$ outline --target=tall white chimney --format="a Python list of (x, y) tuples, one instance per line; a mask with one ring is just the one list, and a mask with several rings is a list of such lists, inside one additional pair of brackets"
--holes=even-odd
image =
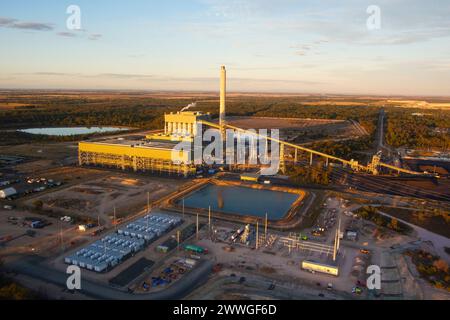
[(225, 120), (226, 116), (226, 70), (225, 66), (221, 66), (220, 83), (220, 108), (219, 123), (222, 131), (224, 131)]

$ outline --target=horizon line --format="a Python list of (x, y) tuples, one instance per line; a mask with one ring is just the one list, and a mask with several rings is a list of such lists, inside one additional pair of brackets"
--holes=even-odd
[[(45, 91), (50, 92), (54, 91), (61, 92), (88, 92), (92, 93), (99, 92), (111, 92), (156, 93), (181, 93), (204, 94), (218, 95), (219, 91), (206, 90), (204, 91), (200, 90), (166, 89), (162, 90), (154, 89), (92, 89), (82, 88), (83, 89), (74, 88), (0, 88), (0, 92), (17, 91)], [(450, 95), (435, 95), (419, 94), (415, 95), (411, 94), (381, 94), (359, 93), (340, 93), (326, 92), (326, 93), (310, 92), (274, 91), (243, 91), (235, 90), (233, 91), (228, 91), (227, 94), (258, 95), (262, 94), (283, 95), (299, 96), (303, 95), (318, 96), (338, 96), (381, 97), (394, 97), (441, 98), (450, 99)]]

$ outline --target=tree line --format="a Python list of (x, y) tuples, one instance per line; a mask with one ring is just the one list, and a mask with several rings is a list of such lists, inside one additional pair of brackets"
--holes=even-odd
[(450, 135), (448, 131), (450, 127), (450, 111), (442, 110), (416, 110), (395, 108), (388, 111), (387, 116), (387, 123), (385, 137), (387, 144), (396, 147), (403, 147), (423, 149), (437, 149), (445, 151), (450, 149)]

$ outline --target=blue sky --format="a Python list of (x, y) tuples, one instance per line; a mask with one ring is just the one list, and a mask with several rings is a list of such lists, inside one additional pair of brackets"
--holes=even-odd
[[(17, 0), (0, 2), (0, 88), (116, 89), (159, 90), (217, 90), (219, 66), (225, 64), (228, 70), (230, 91), (240, 91), (429, 95), (450, 95), (450, 1), (442, 0), (323, 0), (169, 0), (163, 1), (141, 0), (98, 0), (92, 1)], [(81, 30), (75, 32), (66, 28), (67, 8), (72, 3), (81, 8)], [(381, 11), (381, 29), (369, 30), (366, 25), (368, 5), (378, 5)]]

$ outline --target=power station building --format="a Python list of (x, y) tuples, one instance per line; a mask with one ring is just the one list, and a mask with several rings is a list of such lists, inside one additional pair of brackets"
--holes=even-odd
[(197, 135), (196, 129), (196, 125), (198, 121), (203, 120), (209, 120), (210, 117), (209, 114), (204, 114), (200, 112), (195, 112), (183, 111), (185, 112), (171, 113), (165, 115), (165, 134), (170, 135), (193, 136)]
[(176, 174), (187, 176), (196, 172), (196, 168), (190, 160), (193, 157), (186, 151), (182, 150), (174, 152), (174, 149), (178, 142), (142, 140), (142, 141), (112, 139), (95, 142), (79, 142), (79, 165), (88, 165), (110, 167), (125, 170), (129, 170), (145, 172), (154, 172)]
[[(205, 114), (198, 111), (180, 111), (180, 112), (164, 114), (164, 129), (162, 133), (153, 134), (147, 135), (145, 139), (139, 140), (129, 140), (121, 138), (117, 139), (107, 139), (89, 142), (85, 141), (79, 143), (78, 157), (80, 166), (98, 166), (143, 172), (155, 172), (181, 175), (188, 176), (196, 173), (196, 166), (194, 165), (192, 151), (180, 150), (174, 151), (175, 147), (181, 142), (192, 142), (197, 133), (197, 122), (203, 120), (210, 120), (210, 114)], [(225, 84), (226, 80), (225, 67), (221, 67), (220, 117), (221, 124), (225, 118), (225, 103), (226, 89)]]
[(197, 129), (197, 123), (202, 120), (210, 120), (210, 113), (205, 114), (201, 112), (197, 111), (180, 111), (182, 112), (170, 113), (164, 115), (164, 133), (155, 134), (147, 135), (148, 140), (180, 141), (193, 141), (193, 138), (198, 134)]

